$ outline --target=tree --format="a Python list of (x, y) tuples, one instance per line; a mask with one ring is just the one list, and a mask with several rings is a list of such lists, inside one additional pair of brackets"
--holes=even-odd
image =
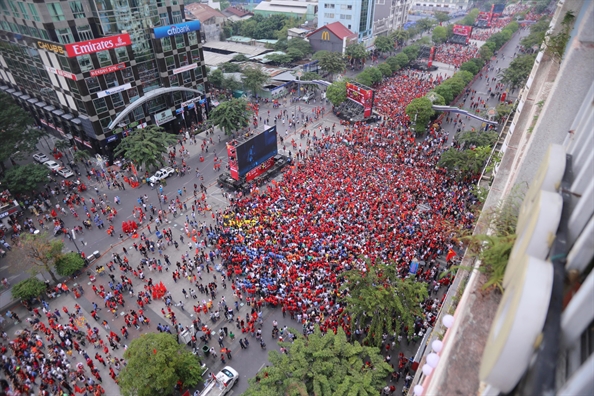
[(386, 62), (387, 63), (382, 63), (377, 66), (377, 69), (380, 70), (380, 71), (384, 77), (390, 77), (393, 73), (391, 66)]
[(301, 81), (307, 81), (318, 80), (320, 77), (318, 73), (312, 72), (305, 72), (300, 78)]
[(414, 332), (415, 316), (422, 316), (423, 312), (421, 304), (428, 296), (427, 285), (410, 278), (404, 280), (399, 278), (394, 265), (390, 265), (379, 263), (368, 263), (366, 272), (362, 272), (358, 269), (346, 271), (344, 275), (345, 281), (341, 288), (345, 297), (340, 298), (345, 307), (344, 314), (350, 316), (351, 331), (369, 326), (369, 330), (363, 342), (373, 346), (381, 346), (383, 333), (393, 334), (400, 331), (402, 327), (406, 326), (410, 335)]
[(176, 136), (166, 133), (162, 127), (154, 125), (150, 125), (141, 129), (137, 129), (126, 137), (124, 137), (113, 153), (117, 156), (121, 155), (147, 171), (151, 169), (165, 166), (166, 162), (164, 155), (168, 152), (169, 146), (176, 144), (177, 140)]
[(299, 334), (293, 343), (283, 342), (278, 343), (289, 350), (287, 354), (282, 354), (276, 351), (269, 351), (269, 358), (271, 365), (266, 367), (254, 378), (249, 380), (249, 386), (243, 395), (250, 396), (287, 395), (379, 395), (379, 391), (385, 384), (386, 378), (392, 370), (391, 366), (385, 362), (378, 348), (363, 346), (358, 342), (349, 343), (343, 329), (339, 327), (335, 335), (332, 330), (324, 334), (318, 329), (306, 338)]
[(455, 174), (457, 178), (463, 179), (462, 178), (474, 176), (480, 174), (491, 151), (491, 147), (485, 146), (481, 146), (473, 149), (459, 150), (455, 148), (451, 148), (443, 152), (437, 164), (438, 167), (445, 168), (450, 172)]
[(386, 53), (394, 50), (394, 41), (391, 37), (387, 36), (378, 36), (375, 40), (374, 45), (377, 51), (381, 53)]
[(0, 168), (5, 169), (4, 162), (11, 157), (21, 159), (25, 158), (32, 152), (36, 150), (36, 145), (44, 132), (40, 129), (33, 127), (33, 120), (30, 115), (13, 101), (13, 99), (4, 93), (0, 93), (0, 143)]
[(208, 82), (217, 88), (221, 88), (224, 77), (224, 75), (221, 69), (216, 69), (211, 71), (208, 75)]
[(305, 53), (303, 53), (300, 49), (296, 48), (288, 48), (286, 52), (286, 54), (291, 60), (292, 61), (298, 61), (304, 58), (305, 57)]
[(443, 22), (447, 22), (450, 18), (449, 14), (445, 12), (437, 11), (438, 12), (434, 12), (434, 16), (437, 21), (441, 23)]
[(394, 73), (400, 70), (401, 68), (399, 63), (395, 56), (391, 56), (386, 59), (386, 65), (387, 63), (390, 67), (393, 73)]
[(222, 82), (222, 88), (226, 90), (231, 92), (236, 90), (240, 90), (244, 87), (243, 86), (241, 82), (236, 80), (236, 78), (232, 75), (224, 78)]
[(454, 98), (451, 87), (449, 85), (445, 84), (441, 84), (435, 88), (434, 91), (439, 95), (443, 97), (446, 104), (447, 104), (451, 103)]
[(441, 44), (447, 40), (447, 31), (445, 27), (440, 26), (436, 26), (433, 30), (432, 35), (432, 41), (437, 44)]
[(29, 300), (33, 298), (39, 297), (46, 289), (46, 284), (42, 281), (35, 277), (31, 277), (22, 281), (21, 281), (14, 285), (11, 289), (11, 293), (13, 298), (21, 300)]
[(37, 188), (38, 184), (48, 181), (47, 177), (50, 171), (45, 166), (34, 163), (23, 165), (16, 165), (6, 171), (4, 175), (4, 182), (10, 191), (14, 193), (29, 193)]
[(390, 32), (390, 36), (394, 42), (400, 46), (401, 46), (408, 40), (409, 36), (408, 32), (402, 29), (401, 29)]
[(232, 59), (233, 61), (238, 62), (244, 62), (249, 61), (249, 58), (243, 54), (236, 54)]
[(496, 109), (499, 120), (503, 120), (509, 115), (510, 115), (514, 108), (514, 104), (512, 103), (508, 103), (502, 102), (504, 103), (499, 103), (496, 105)]
[(396, 63), (397, 62), (401, 69), (407, 67), (410, 61), (410, 60), (408, 56), (403, 52), (400, 53), (395, 56)]
[(406, 108), (406, 113), (411, 121), (416, 135), (420, 135), (424, 133), (426, 126), (435, 112), (432, 108), (432, 104), (430, 100), (426, 97), (414, 98)]
[(369, 87), (371, 87), (374, 83), (374, 75), (370, 72), (369, 68), (362, 71), (362, 72), (357, 75), (356, 80), (358, 82)]
[(70, 161), (68, 154), (68, 151), (72, 146), (70, 142), (66, 140), (57, 140), (54, 146), (59, 151), (63, 153), (66, 157), (67, 161)]
[(415, 45), (411, 45), (406, 47), (401, 51), (407, 56), (409, 62), (417, 59), (419, 54), (420, 50), (419, 46)]
[(62, 251), (64, 244), (60, 239), (50, 239), (48, 233), (42, 233), (38, 234), (24, 234), (21, 236), (20, 247), (28, 260), (25, 266), (29, 266), (29, 270), (34, 276), (42, 271), (49, 273), (53, 281), (57, 284), (58, 280), (53, 271), (55, 260), (62, 255)]
[(58, 256), (55, 261), (55, 267), (58, 274), (62, 276), (70, 276), (83, 268), (85, 264), (84, 260), (79, 253), (74, 252), (71, 252)]
[(382, 81), (383, 77), (383, 75), (381, 71), (376, 67), (370, 67), (365, 70), (370, 74), (372, 80), (372, 84), (376, 84)]
[(460, 143), (466, 148), (485, 146), (492, 147), (497, 140), (500, 135), (496, 132), (487, 132), (467, 131), (463, 131), (456, 135), (456, 140)]
[(342, 103), (346, 100), (346, 81), (345, 80), (339, 81), (334, 82), (327, 88), (326, 92), (326, 96), (331, 103), (335, 106), (337, 106)]
[(334, 52), (324, 51), (320, 51), (316, 53), (319, 64), (318, 64), (321, 69), (330, 74), (330, 81), (332, 81), (335, 74), (344, 72), (346, 68), (346, 63), (344, 59), (340, 53)]
[(228, 62), (227, 63), (223, 63), (220, 68), (221, 68), (222, 72), (227, 73), (237, 73), (241, 72), (241, 67), (238, 63)]
[(351, 64), (353, 64), (358, 61), (358, 62), (362, 62), (366, 58), (367, 54), (364, 44), (358, 43), (352, 43), (347, 45), (345, 49), (345, 56), (349, 59)]
[(85, 150), (79, 149), (74, 152), (73, 158), (74, 157), (74, 162), (81, 162), (86, 165), (87, 161), (91, 158), (91, 155)]
[(416, 24), (422, 33), (423, 32), (428, 31), (435, 25), (435, 21), (432, 20), (428, 18), (422, 18), (424, 19), (419, 19)]
[(312, 49), (311, 44), (307, 41), (301, 38), (293, 38), (290, 40), (288, 40), (287, 45), (287, 51), (291, 49), (294, 49), (300, 51), (304, 56), (312, 53)]
[(475, 75), (479, 72), (479, 69), (475, 63), (470, 61), (469, 61), (462, 63), (460, 66), (460, 70), (463, 71), (467, 71)]
[(530, 74), (536, 58), (536, 54), (527, 54), (516, 58), (510, 63), (509, 67), (502, 72), (502, 82), (509, 85), (511, 89), (515, 89), (521, 86), (527, 79)]
[(174, 388), (178, 381), (181, 381), (184, 387), (192, 387), (202, 382), (200, 363), (199, 359), (177, 342), (173, 335), (166, 333), (146, 333), (131, 342), (124, 354), (127, 363), (118, 376), (121, 393), (125, 396), (139, 396), (170, 395), (174, 394)]
[(235, 131), (239, 129), (244, 128), (250, 125), (251, 111), (248, 107), (246, 99), (239, 99), (235, 98), (228, 101), (223, 102), (211, 111), (209, 119), (213, 124), (218, 126), (224, 130), (225, 134), (230, 135)]
[(286, 65), (292, 62), (292, 57), (286, 54), (272, 53), (265, 56), (265, 59), (273, 63), (280, 65)]
[(257, 97), (257, 93), (268, 80), (269, 78), (267, 74), (263, 72), (261, 68), (255, 66), (245, 67), (242, 73), (243, 75), (242, 80), (244, 84), (247, 88), (251, 90), (253, 95)]

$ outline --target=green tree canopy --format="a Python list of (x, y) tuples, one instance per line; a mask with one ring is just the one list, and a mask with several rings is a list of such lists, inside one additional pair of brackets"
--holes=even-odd
[(510, 63), (509, 67), (502, 72), (502, 82), (509, 85), (513, 89), (517, 88), (524, 84), (530, 74), (536, 58), (536, 54), (526, 54), (516, 58)]
[(249, 61), (249, 58), (243, 54), (238, 54), (234, 56), (232, 60), (236, 62), (244, 62)]
[(540, 47), (540, 46), (544, 40), (545, 36), (550, 24), (550, 19), (545, 17), (534, 23), (530, 28), (530, 34), (521, 40), (521, 45), (527, 48), (536, 47)]
[(408, 40), (409, 36), (408, 32), (402, 29), (401, 29), (390, 32), (390, 36), (394, 42), (401, 46)]
[(345, 49), (345, 56), (350, 59), (352, 64), (355, 61), (361, 61), (367, 57), (367, 53), (364, 44), (360, 43), (352, 43), (347, 45)]
[(396, 60), (396, 56), (391, 56), (386, 59), (386, 62), (390, 67), (393, 73), (394, 73), (400, 70), (401, 68), (401, 67), (397, 59)]
[(402, 52), (406, 55), (409, 62), (417, 59), (419, 55), (420, 49), (418, 45), (410, 45), (404, 48), (403, 48)]
[(224, 75), (221, 69), (216, 69), (211, 71), (208, 75), (208, 82), (212, 84), (215, 87), (220, 89), (222, 86)]
[(29, 300), (33, 298), (38, 297), (46, 290), (46, 284), (42, 281), (35, 277), (30, 277), (30, 278), (23, 280), (12, 286), (11, 291), (12, 297), (16, 299), (25, 300)]
[(305, 53), (304, 53), (300, 50), (297, 48), (288, 48), (286, 52), (286, 56), (288, 56), (291, 60), (292, 61), (298, 61), (304, 58), (305, 57)]
[(320, 77), (318, 73), (312, 72), (304, 72), (300, 78), (301, 81), (307, 81), (318, 80)]
[(386, 53), (394, 50), (394, 41), (392, 37), (386, 36), (378, 36), (375, 40), (374, 45), (377, 51), (381, 53)]
[(211, 111), (209, 119), (213, 124), (224, 130), (225, 134), (230, 135), (235, 131), (250, 125), (250, 120), (252, 111), (249, 108), (245, 99), (240, 99), (234, 98), (232, 99), (221, 103)]
[(346, 68), (346, 63), (344, 59), (341, 54), (336, 52), (322, 51), (318, 51), (315, 55), (318, 60), (319, 67), (326, 72), (330, 74), (330, 81), (332, 81), (335, 74), (342, 73)]
[(222, 82), (222, 88), (229, 91), (242, 90), (243, 86), (241, 82), (236, 80), (234, 76), (228, 76), (230, 77), (225, 77)]
[(391, 66), (386, 62), (378, 65), (377, 68), (381, 72), (384, 77), (389, 77), (391, 76), (393, 72)]
[(72, 145), (69, 141), (65, 140), (57, 140), (55, 143), (54, 147), (59, 151), (63, 153), (66, 157), (67, 161), (71, 161), (68, 154), (69, 148), (73, 147), (72, 146)]
[(71, 252), (58, 256), (55, 261), (55, 267), (58, 274), (62, 276), (70, 276), (83, 268), (85, 263), (84, 260), (79, 253), (74, 252)]
[(437, 44), (439, 44), (444, 43), (447, 39), (447, 31), (445, 27), (440, 26), (436, 26), (433, 30), (432, 35), (432, 41)]
[(443, 152), (437, 165), (439, 167), (447, 169), (447, 171), (454, 174), (459, 179), (477, 175), (481, 173), (486, 161), (489, 156), (491, 151), (491, 147), (486, 146), (482, 146), (474, 149), (459, 150), (455, 148), (451, 148)]
[(300, 51), (303, 55), (304, 56), (308, 55), (312, 53), (312, 49), (311, 44), (307, 41), (301, 38), (293, 38), (290, 40), (288, 40), (287, 45), (287, 51), (291, 50), (292, 49)]
[(467, 71), (475, 75), (478, 73), (479, 69), (475, 63), (470, 61), (469, 61), (462, 63), (460, 66), (460, 70), (463, 71)]
[(425, 131), (426, 126), (435, 112), (432, 108), (432, 104), (430, 100), (426, 97), (414, 98), (406, 108), (406, 113), (411, 121), (416, 135), (422, 135)]
[(364, 341), (374, 346), (381, 346), (383, 333), (393, 334), (395, 332), (399, 332), (402, 326), (407, 326), (410, 335), (414, 330), (414, 324), (415, 316), (423, 316), (421, 304), (428, 295), (426, 284), (417, 282), (413, 279), (407, 279), (403, 280), (397, 277), (394, 265), (388, 265), (381, 263), (368, 263), (367, 269), (365, 273), (358, 270), (348, 270), (344, 275), (346, 281), (341, 288), (344, 296), (340, 299), (345, 306), (344, 314), (349, 315), (352, 330), (358, 327), (362, 328), (370, 326)]
[(242, 79), (244, 86), (251, 90), (253, 95), (256, 96), (258, 92), (262, 87), (269, 79), (268, 75), (263, 71), (261, 67), (251, 66), (243, 69), (242, 74), (243, 74)]
[(289, 64), (293, 61), (290, 55), (284, 54), (276, 53), (266, 54), (265, 59), (273, 63), (280, 65), (287, 65)]
[(155, 168), (165, 166), (166, 162), (164, 155), (168, 152), (169, 146), (176, 144), (177, 140), (176, 136), (166, 133), (162, 127), (154, 125), (150, 125), (142, 129), (137, 129), (129, 135), (123, 138), (114, 151), (115, 156), (121, 156), (133, 162), (138, 166), (142, 167), (148, 171)]
[(441, 84), (435, 88), (434, 91), (439, 95), (443, 97), (446, 104), (447, 104), (451, 103), (454, 98), (454, 96), (452, 90), (450, 86), (445, 84)]
[(435, 25), (435, 21), (428, 18), (422, 18), (424, 19), (419, 19), (416, 24), (422, 33), (423, 32), (428, 31)]
[[(386, 378), (392, 370), (390, 365), (385, 362), (378, 348), (363, 346), (358, 342), (348, 343), (343, 329), (339, 327), (336, 334), (332, 331), (322, 334), (318, 328), (315, 332), (307, 337), (298, 336), (293, 343), (284, 342), (278, 343), (289, 350), (287, 354), (281, 354), (276, 351), (269, 351), (269, 358), (271, 365), (263, 368), (255, 378), (249, 380), (250, 386), (243, 395), (248, 396), (309, 395), (379, 395), (379, 391), (385, 384)], [(365, 363), (370, 362), (370, 367)]]
[(74, 161), (77, 162), (82, 162), (86, 164), (86, 163), (91, 157), (87, 150), (79, 149), (74, 152)]
[(342, 103), (346, 100), (346, 80), (341, 80), (343, 81), (338, 81), (334, 82), (327, 88), (326, 92), (326, 96), (331, 103), (336, 106)]
[(230, 62), (226, 62), (221, 65), (220, 68), (224, 73), (237, 73), (241, 72), (241, 66), (237, 63)]
[(400, 52), (402, 53), (398, 53), (395, 57), (395, 60), (400, 67), (401, 69), (407, 67), (410, 62), (411, 61), (407, 55), (403, 52)]
[(125, 396), (138, 396), (173, 395), (176, 382), (181, 381), (185, 387), (193, 387), (202, 381), (200, 360), (176, 341), (175, 337), (167, 333), (146, 333), (131, 342), (124, 354), (127, 364), (119, 374), (119, 383), (121, 392)]
[(497, 132), (468, 131), (462, 131), (455, 136), (456, 140), (460, 143), (466, 148), (474, 147), (487, 146), (492, 147), (497, 140), (499, 135)]
[(33, 127), (33, 120), (29, 114), (14, 102), (12, 98), (4, 93), (0, 93), (0, 167), (4, 170), (4, 162), (11, 157), (21, 159), (25, 158), (31, 153), (36, 150), (36, 145), (44, 132), (40, 129)]
[(437, 11), (438, 12), (434, 12), (434, 16), (437, 21), (441, 23), (442, 22), (447, 22), (450, 18), (449, 14), (445, 12)]
[(27, 258), (26, 262), (20, 264), (27, 269), (33, 276), (44, 271), (50, 274), (53, 281), (57, 284), (58, 280), (55, 275), (54, 270), (55, 260), (62, 255), (64, 244), (60, 239), (51, 239), (47, 233), (42, 233), (38, 234), (22, 234), (19, 247)]
[(48, 181), (47, 177), (49, 173), (49, 169), (42, 165), (34, 163), (30, 163), (25, 165), (16, 165), (7, 170), (4, 175), (4, 182), (7, 188), (14, 193), (29, 193), (37, 188), (39, 183), (47, 183)]

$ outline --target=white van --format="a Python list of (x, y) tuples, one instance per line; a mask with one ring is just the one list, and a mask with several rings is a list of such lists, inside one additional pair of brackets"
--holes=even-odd
[(229, 393), (234, 385), (236, 384), (239, 379), (238, 372), (229, 366), (225, 366), (220, 372), (215, 375), (211, 373), (211, 378), (206, 382), (204, 390), (200, 394), (200, 396), (223, 396)]

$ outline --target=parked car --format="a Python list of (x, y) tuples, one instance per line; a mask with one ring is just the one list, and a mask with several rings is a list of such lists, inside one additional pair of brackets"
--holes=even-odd
[(226, 366), (218, 373), (211, 378), (205, 383), (205, 387), (199, 396), (223, 396), (228, 394), (239, 379), (238, 372), (231, 367), (230, 366)]
[(175, 173), (174, 169), (170, 167), (166, 167), (159, 170), (152, 176), (149, 179), (150, 182), (155, 183), (155, 184), (164, 179)]
[(54, 171), (55, 171), (59, 170), (61, 167), (61, 165), (56, 162), (52, 160), (50, 160), (45, 162), (42, 164), (51, 170)]
[(51, 159), (44, 154), (40, 152), (33, 154), (33, 158), (38, 162), (42, 164), (50, 160)]
[(62, 168), (57, 170), (57, 173), (61, 176), (66, 179), (67, 178), (74, 176), (74, 173), (70, 170), (66, 168)]

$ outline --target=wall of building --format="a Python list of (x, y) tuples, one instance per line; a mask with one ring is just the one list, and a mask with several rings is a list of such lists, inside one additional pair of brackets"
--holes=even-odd
[(358, 34), (361, 42), (372, 36), (375, 0), (362, 0), (358, 1), (346, 0), (320, 0), (318, 4), (318, 28), (333, 22), (339, 21), (350, 30)]

